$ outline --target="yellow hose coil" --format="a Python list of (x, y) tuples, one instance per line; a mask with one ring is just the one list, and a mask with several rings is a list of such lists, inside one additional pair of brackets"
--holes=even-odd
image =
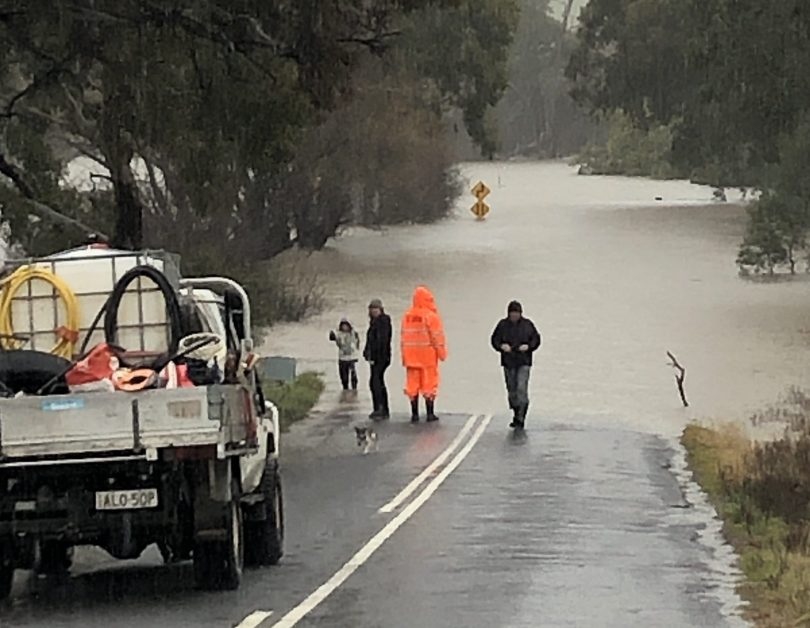
[(18, 292), (25, 284), (37, 280), (52, 284), (65, 306), (67, 317), (66, 325), (53, 331), (59, 339), (50, 352), (69, 360), (73, 358), (74, 347), (79, 335), (79, 308), (77, 298), (66, 282), (51, 271), (33, 266), (19, 268), (0, 283), (0, 332), (3, 336), (0, 340), (0, 345), (7, 350), (19, 349), (26, 342), (14, 339), (15, 331), (13, 325), (12, 308), (13, 300)]

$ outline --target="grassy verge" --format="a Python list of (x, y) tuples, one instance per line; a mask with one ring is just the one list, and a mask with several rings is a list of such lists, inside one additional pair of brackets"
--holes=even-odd
[(280, 383), (264, 384), (263, 389), (266, 398), (274, 403), (279, 409), (281, 427), (282, 431), (287, 431), (292, 424), (305, 418), (317, 403), (324, 389), (324, 383), (322, 378), (318, 373), (308, 372), (302, 374), (290, 383)]
[(810, 430), (806, 421), (788, 430), (782, 438), (766, 443), (753, 443), (739, 429), (729, 426), (710, 428), (693, 425), (687, 427), (682, 436), (688, 462), (696, 480), (708, 495), (724, 525), (724, 534), (737, 552), (745, 579), (738, 587), (739, 594), (750, 603), (746, 616), (756, 625), (765, 628), (810, 625), (810, 494)]

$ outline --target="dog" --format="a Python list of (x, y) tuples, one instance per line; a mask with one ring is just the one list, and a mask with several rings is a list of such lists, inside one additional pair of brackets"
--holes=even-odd
[(378, 438), (376, 432), (370, 427), (357, 427), (356, 425), (355, 430), (357, 445), (363, 449), (363, 455), (367, 454), (372, 450), (376, 450)]

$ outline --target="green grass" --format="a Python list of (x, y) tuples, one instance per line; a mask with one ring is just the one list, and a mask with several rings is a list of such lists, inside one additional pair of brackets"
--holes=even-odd
[[(752, 443), (739, 429), (729, 426), (712, 429), (691, 424), (684, 431), (681, 440), (687, 452), (687, 460), (696, 480), (705, 491), (723, 522), (725, 535), (736, 551), (746, 580), (738, 586), (739, 594), (751, 604), (745, 614), (755, 625), (766, 628), (810, 625), (810, 520), (806, 503), (789, 488), (793, 481), (791, 468), (810, 474), (802, 448), (794, 446), (786, 451), (785, 444), (810, 439), (808, 432), (786, 434), (784, 438), (767, 444)], [(790, 459), (791, 451), (796, 452), (795, 460)], [(785, 503), (793, 504), (789, 509), (784, 508)]]
[(324, 383), (320, 374), (312, 372), (307, 372), (298, 376), (294, 381), (287, 383), (279, 383), (263, 384), (264, 396), (276, 405), (279, 410), (281, 427), (282, 431), (287, 431), (292, 424), (307, 417), (312, 408), (317, 404), (324, 389)]

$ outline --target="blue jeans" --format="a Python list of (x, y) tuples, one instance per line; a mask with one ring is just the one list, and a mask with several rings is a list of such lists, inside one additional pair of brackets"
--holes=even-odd
[(531, 368), (530, 366), (521, 366), (516, 368), (512, 368), (504, 367), (504, 373), (510, 408), (524, 417), (529, 405), (529, 395), (528, 390)]

